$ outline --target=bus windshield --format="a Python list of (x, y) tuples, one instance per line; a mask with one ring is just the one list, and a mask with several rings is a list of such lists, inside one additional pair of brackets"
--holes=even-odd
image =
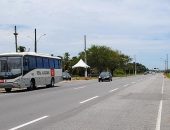
[(5, 57), (0, 57), (0, 78), (3, 79), (10, 79), (15, 78), (21, 75), (22, 74), (21, 71), (22, 73), (21, 69), (22, 71), (21, 57), (11, 57), (3, 56)]

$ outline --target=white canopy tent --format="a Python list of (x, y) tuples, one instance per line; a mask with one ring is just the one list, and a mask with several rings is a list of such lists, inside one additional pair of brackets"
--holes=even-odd
[(88, 66), (81, 58), (78, 63), (73, 66), (72, 67), (72, 68), (76, 68), (80, 67), (85, 68), (90, 68), (90, 66)]

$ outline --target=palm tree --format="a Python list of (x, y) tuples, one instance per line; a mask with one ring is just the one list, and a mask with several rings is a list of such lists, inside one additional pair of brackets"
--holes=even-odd
[(19, 46), (18, 48), (19, 52), (25, 52), (26, 51), (26, 47), (22, 46)]

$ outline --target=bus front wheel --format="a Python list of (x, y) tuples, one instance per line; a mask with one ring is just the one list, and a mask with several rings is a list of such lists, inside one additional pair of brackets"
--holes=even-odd
[(32, 79), (30, 82), (30, 86), (28, 87), (27, 88), (28, 91), (30, 91), (34, 89), (35, 89), (35, 83)]
[(7, 92), (11, 92), (12, 88), (5, 88), (6, 93)]

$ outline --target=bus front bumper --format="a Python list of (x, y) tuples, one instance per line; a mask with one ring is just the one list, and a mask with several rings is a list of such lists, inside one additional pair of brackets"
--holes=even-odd
[(4, 83), (0, 83), (0, 88), (20, 88), (19, 84), (17, 83), (10, 82), (6, 82)]

